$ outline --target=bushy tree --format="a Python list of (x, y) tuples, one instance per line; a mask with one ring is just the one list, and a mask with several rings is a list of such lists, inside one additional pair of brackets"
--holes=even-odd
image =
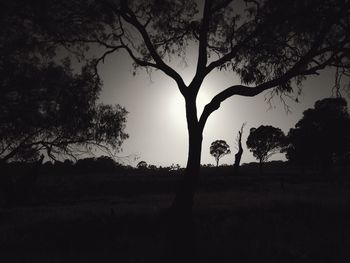
[(310, 164), (316, 164), (320, 165), (323, 171), (327, 171), (336, 160), (346, 159), (346, 155), (350, 152), (350, 118), (346, 100), (342, 98), (326, 98), (315, 103), (314, 107), (304, 111), (302, 119), (288, 132), (288, 145), (286, 149), (286, 156), (288, 160), (303, 166)]
[[(269, 89), (275, 94), (289, 93), (296, 89), (301, 89), (303, 80), (310, 75), (317, 75), (323, 69), (335, 66), (338, 70), (338, 85), (341, 76), (349, 74), (350, 19), (350, 0), (315, 0), (295, 1), (263, 0), (259, 1), (245, 0), (237, 1), (215, 0), (196, 1), (192, 0), (152, 0), (148, 1), (128, 0), (93, 0), (88, 2), (81, 0), (37, 0), (28, 4), (27, 1), (17, 0), (20, 4), (19, 8), (31, 17), (36, 17), (35, 22), (51, 42), (62, 44), (76, 53), (81, 57), (88, 54), (84, 48), (93, 45), (106, 49), (94, 61), (96, 65), (113, 52), (124, 51), (133, 59), (135, 68), (144, 67), (149, 71), (153, 69), (161, 71), (175, 82), (185, 101), (189, 148), (187, 164), (183, 184), (180, 188), (173, 204), (173, 211), (183, 215), (190, 215), (199, 172), (202, 146), (203, 130), (210, 115), (228, 98), (235, 95), (253, 97)], [(205, 106), (200, 116), (197, 111), (196, 99), (205, 77), (216, 70), (227, 70), (240, 78), (241, 83), (226, 87)], [(192, 54), (196, 46), (196, 55), (197, 61), (193, 78), (187, 85), (181, 75), (171, 66), (173, 57), (186, 58), (186, 52), (190, 45)]]
[(223, 140), (217, 140), (213, 142), (212, 143), (210, 147), (210, 154), (214, 157), (216, 162), (216, 166), (218, 167), (220, 158), (221, 158), (226, 155), (231, 153), (230, 148), (230, 146)]
[[(114, 150), (119, 150), (122, 142), (129, 136), (124, 132), (127, 111), (118, 105), (105, 105), (97, 103), (102, 84), (93, 63), (87, 63), (79, 70), (73, 70), (70, 58), (59, 60), (56, 56), (58, 42), (52, 42), (44, 37), (45, 32), (35, 25), (36, 19), (25, 2), (21, 2), (23, 6), (20, 10), (14, 7), (19, 7), (17, 2), (5, 1), (0, 4), (0, 24), (3, 29), (0, 33), (0, 145), (0, 162), (15, 160), (35, 161), (44, 150), (49, 158), (56, 159), (59, 154), (73, 157), (83, 152), (92, 153), (93, 148), (97, 147), (106, 152), (110, 153)], [(33, 7), (37, 6), (34, 2)]]
[(1, 122), (0, 133), (0, 157), (3, 162), (16, 159), (25, 160), (36, 159), (39, 152), (44, 150), (50, 158), (54, 159), (59, 155), (74, 156), (82, 151), (91, 153), (92, 147), (98, 147), (108, 152), (112, 149), (119, 149), (123, 140), (128, 137), (124, 131), (127, 111), (120, 106), (104, 105), (96, 103), (100, 89), (100, 85), (88, 68), (84, 68), (82, 74), (73, 74), (69, 65), (59, 65), (51, 64), (37, 66), (29, 65), (18, 65), (10, 77), (0, 79), (2, 93), (0, 107), (0, 118)]
[(269, 157), (276, 153), (280, 152), (285, 144), (285, 136), (282, 130), (278, 128), (271, 126), (266, 126), (262, 125), (257, 128), (251, 128), (250, 133), (247, 139), (247, 146), (253, 154), (259, 161), (260, 167), (260, 172), (262, 172), (262, 167), (263, 163), (267, 161)]

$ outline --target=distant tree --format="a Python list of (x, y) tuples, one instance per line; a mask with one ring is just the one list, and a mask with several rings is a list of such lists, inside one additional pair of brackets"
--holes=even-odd
[(230, 146), (223, 140), (217, 140), (213, 142), (212, 143), (210, 147), (210, 154), (214, 157), (216, 162), (216, 166), (218, 167), (219, 163), (219, 159), (226, 155), (231, 153), (230, 148)]
[(292, 162), (296, 163), (303, 166), (315, 163), (320, 165), (323, 171), (328, 171), (336, 160), (344, 160), (346, 155), (350, 153), (350, 118), (346, 100), (342, 98), (326, 98), (315, 103), (314, 107), (303, 112), (303, 118), (288, 132), (288, 144), (285, 150), (287, 159)]
[[(26, 14), (26, 22), (20, 31), (25, 31), (32, 21), (42, 30), (47, 42), (61, 44), (78, 54), (79, 58), (88, 56), (87, 48), (94, 45), (100, 47), (101, 53), (94, 61), (96, 65), (114, 52), (122, 51), (129, 55), (135, 68), (144, 67), (149, 73), (152, 69), (161, 71), (175, 82), (185, 101), (189, 148), (185, 175), (172, 206), (175, 215), (190, 217), (199, 173), (202, 148), (203, 130), (210, 115), (220, 108), (222, 102), (232, 96), (241, 96), (252, 97), (268, 90), (273, 94), (283, 95), (301, 89), (303, 81), (308, 75), (318, 75), (321, 70), (330, 67), (338, 68), (337, 83), (350, 72), (349, 55), (350, 0), (306, 0), (302, 1), (288, 0), (267, 0), (255, 1), (251, 0), (233, 1), (157, 0), (142, 1), (122, 0), (118, 1), (106, 0), (94, 0), (90, 1), (78, 0), (36, 0), (34, 4), (27, 0), (2, 1), (10, 6), (11, 12), (21, 10)], [(204, 108), (199, 117), (197, 109), (196, 99), (205, 78), (217, 69), (229, 71), (240, 79), (241, 84), (232, 83), (212, 98)], [(175, 67), (177, 57), (186, 60), (188, 50), (197, 58), (193, 78), (187, 83)], [(8, 5), (0, 10), (9, 10)], [(32, 34), (36, 37), (41, 34)]]
[(178, 164), (174, 164), (172, 163), (170, 167), (170, 170), (178, 170), (182, 167)]
[[(94, 172), (96, 171), (95, 166), (95, 158), (93, 157), (88, 157), (86, 158), (78, 159), (75, 165), (75, 166), (79, 172), (85, 173), (89, 173)], [(60, 162), (55, 162), (54, 166), (56, 166), (57, 165), (55, 164)]]
[(114, 172), (118, 166), (114, 159), (109, 156), (101, 156), (97, 157), (89, 157), (81, 159), (78, 160), (75, 165), (76, 169), (80, 172), (85, 173), (93, 173), (110, 172)]
[(145, 161), (141, 161), (137, 164), (137, 168), (140, 169), (145, 169), (149, 166), (148, 165)]
[(105, 172), (113, 172), (115, 169), (117, 165), (117, 164), (113, 158), (109, 156), (101, 156), (96, 158), (95, 159), (94, 163), (96, 167), (97, 172), (98, 171)]
[(150, 165), (149, 164), (148, 169), (155, 171), (158, 170), (157, 166), (155, 165)]
[(70, 168), (74, 165), (74, 162), (73, 161), (69, 159), (65, 159), (63, 162), (63, 165), (64, 163), (65, 167)]
[(242, 138), (243, 130), (246, 123), (243, 123), (239, 132), (238, 133), (236, 140), (238, 150), (236, 154), (235, 155), (234, 169), (234, 173), (237, 174), (239, 173), (239, 168), (241, 159), (243, 152), (242, 141), (241, 143)]
[(247, 139), (247, 146), (253, 154), (259, 161), (260, 173), (262, 173), (262, 167), (263, 163), (267, 161), (269, 157), (276, 153), (281, 152), (285, 143), (285, 136), (282, 130), (278, 128), (271, 126), (266, 126), (262, 125), (257, 128), (251, 128), (250, 133)]

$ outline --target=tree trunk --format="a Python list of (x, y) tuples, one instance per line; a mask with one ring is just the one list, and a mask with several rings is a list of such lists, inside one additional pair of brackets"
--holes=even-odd
[(235, 155), (234, 171), (234, 174), (237, 175), (239, 174), (240, 163), (243, 152), (243, 150), (239, 150)]
[(172, 262), (181, 262), (185, 257), (187, 261), (195, 261), (196, 247), (196, 235), (194, 223), (192, 219), (192, 212), (194, 200), (194, 197), (197, 185), (200, 167), (203, 131), (204, 125), (200, 125), (197, 117), (196, 98), (197, 93), (201, 84), (201, 79), (190, 87), (188, 87), (187, 92), (183, 93), (186, 105), (186, 114), (188, 134), (188, 156), (186, 168), (181, 181), (180, 181), (177, 189), (176, 196), (171, 206), (166, 215), (168, 230), (169, 252), (174, 256), (171, 256)]
[(189, 145), (187, 165), (183, 177), (178, 186), (176, 196), (171, 207), (171, 213), (174, 220), (184, 220), (186, 221), (192, 218), (192, 211), (194, 196), (196, 189), (199, 174), (200, 166), (202, 143), (202, 130), (198, 124), (196, 107), (195, 100), (196, 99), (186, 98), (186, 112), (188, 131), (188, 145)]
[(239, 170), (241, 158), (243, 153), (243, 148), (241, 151), (241, 147), (240, 149), (235, 155), (234, 171), (234, 172), (236, 175), (239, 174)]
[(174, 213), (173, 217), (174, 216), (183, 218), (185, 220), (192, 217), (192, 213), (193, 201), (198, 179), (200, 167), (201, 150), (202, 142), (202, 134), (195, 131), (190, 133), (189, 138), (189, 150), (187, 164), (185, 172), (181, 181), (178, 187), (175, 199), (172, 205), (172, 209)]
[(263, 162), (261, 159), (259, 162), (259, 172), (261, 176), (263, 173)]
[(237, 141), (238, 145), (238, 151), (235, 155), (234, 170), (234, 174), (237, 175), (239, 174), (239, 170), (241, 158), (243, 153), (243, 149), (242, 144), (241, 142), (242, 138), (243, 129), (246, 123), (244, 123), (241, 128), (241, 129), (238, 133)]
[(197, 236), (194, 223), (192, 219), (192, 210), (194, 201), (194, 197), (197, 185), (200, 167), (202, 140), (202, 132), (196, 123), (191, 123), (195, 125), (188, 125), (189, 139), (189, 147), (187, 164), (185, 172), (182, 179), (179, 183), (175, 199), (174, 200), (167, 216), (168, 228), (167, 227), (168, 245), (165, 252), (170, 256), (170, 262), (182, 262), (185, 257), (187, 261), (191, 262), (195, 261), (197, 252), (196, 245), (197, 244), (196, 240)]
[(235, 155), (234, 170), (234, 174), (238, 175), (239, 174), (239, 170), (241, 158), (243, 153), (243, 150), (241, 142), (241, 135), (240, 133), (239, 140), (239, 144), (238, 142), (239, 149), (237, 153)]

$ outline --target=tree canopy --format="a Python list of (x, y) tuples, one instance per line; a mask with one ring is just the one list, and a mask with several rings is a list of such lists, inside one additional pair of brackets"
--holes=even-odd
[(231, 153), (230, 148), (230, 146), (223, 140), (217, 140), (213, 142), (212, 143), (210, 147), (210, 154), (214, 157), (216, 162), (216, 167), (217, 165), (218, 167), (220, 158), (221, 158), (226, 155)]
[(286, 155), (287, 159), (298, 164), (304, 165), (313, 164), (319, 164), (324, 168), (329, 167), (335, 160), (343, 159), (350, 151), (350, 117), (347, 106), (347, 101), (343, 98), (326, 98), (315, 103), (314, 108), (311, 108), (303, 112), (303, 116), (294, 127), (288, 132), (288, 146), (286, 149)]
[(68, 57), (59, 60), (56, 56), (57, 47), (49, 42), (44, 42), (45, 38), (36, 38), (42, 34), (41, 30), (34, 26), (35, 18), (18, 10), (9, 8), (12, 4), (2, 3), (0, 24), (4, 27), (0, 34), (0, 93), (0, 160), (4, 161), (15, 160), (33, 160), (39, 157), (39, 151), (45, 151), (50, 158), (55, 159), (59, 155), (66, 155), (74, 157), (82, 153), (92, 152), (92, 147), (97, 147), (109, 153), (120, 148), (121, 144), (128, 136), (124, 131), (126, 120), (127, 111), (119, 105), (105, 105), (96, 103), (103, 84), (95, 71), (94, 65), (90, 63), (85, 64), (80, 71), (74, 70)]
[(285, 142), (285, 136), (282, 130), (278, 128), (271, 126), (266, 126), (262, 125), (257, 128), (251, 128), (250, 133), (247, 139), (247, 146), (253, 154), (259, 161), (261, 163), (265, 162), (274, 154), (280, 152)]
[(80, 74), (72, 74), (70, 66), (60, 66), (53, 64), (41, 67), (32, 67), (28, 65), (22, 68), (16, 67), (17, 72), (13, 72), (9, 79), (1, 79), (2, 98), (0, 109), (1, 128), (0, 133), (0, 155), (3, 160), (8, 160), (13, 158), (22, 159), (35, 159), (40, 150), (45, 150), (50, 158), (54, 158), (59, 154), (69, 155), (73, 156), (82, 152), (91, 152), (91, 146), (96, 146), (108, 151), (109, 147), (117, 149), (121, 146), (122, 141), (128, 137), (124, 131), (127, 111), (118, 105), (114, 106), (110, 105), (96, 104), (100, 88), (92, 76), (92, 72), (86, 69)]

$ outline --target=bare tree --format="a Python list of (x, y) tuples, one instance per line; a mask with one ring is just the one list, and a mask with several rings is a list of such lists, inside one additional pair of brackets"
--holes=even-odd
[(242, 141), (241, 143), (242, 137), (244, 126), (246, 125), (246, 121), (245, 123), (243, 123), (239, 132), (238, 133), (236, 140), (236, 142), (238, 150), (236, 154), (235, 155), (234, 170), (234, 174), (236, 174), (236, 176), (239, 172), (240, 163), (243, 152)]

